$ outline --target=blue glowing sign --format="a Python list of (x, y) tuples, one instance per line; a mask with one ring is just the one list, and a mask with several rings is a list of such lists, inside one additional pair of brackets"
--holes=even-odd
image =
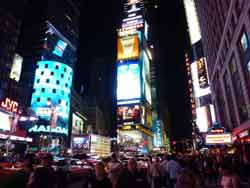
[(134, 99), (140, 99), (141, 97), (141, 88), (140, 71), (140, 67), (138, 61), (126, 61), (128, 62), (118, 64), (117, 73), (117, 100), (120, 101), (128, 101)]
[(64, 134), (68, 134), (68, 129), (59, 127), (53, 128), (50, 127), (50, 125), (36, 125), (34, 126), (27, 131), (31, 133), (32, 132), (37, 133), (41, 132), (48, 133), (55, 133)]
[(54, 49), (53, 54), (58, 55), (56, 56), (62, 57), (64, 51), (67, 46), (67, 43), (61, 40), (60, 39), (57, 43), (57, 44)]
[(37, 64), (38, 68), (36, 70), (34, 83), (33, 87), (34, 91), (32, 95), (31, 106), (32, 110), (42, 119), (50, 121), (53, 113), (53, 118), (56, 113), (56, 118), (55, 127), (58, 128), (68, 130), (68, 123), (70, 107), (70, 99), (72, 80), (73, 75), (72, 68), (62, 63), (54, 61), (39, 61)]

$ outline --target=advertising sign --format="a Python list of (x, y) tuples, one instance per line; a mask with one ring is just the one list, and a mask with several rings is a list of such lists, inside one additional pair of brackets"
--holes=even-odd
[(138, 61), (130, 61), (123, 63), (119, 63), (117, 69), (117, 99), (118, 101), (122, 100), (126, 100), (137, 99), (141, 98), (141, 90), (140, 71), (140, 67)]
[(20, 79), (22, 67), (23, 59), (20, 55), (16, 54), (15, 53), (12, 66), (10, 74), (10, 78), (18, 82)]
[(204, 107), (200, 107), (196, 108), (196, 112), (197, 116), (196, 123), (198, 127), (200, 132), (207, 132), (209, 127), (211, 126), (212, 122), (210, 115), (209, 106), (202, 106)]
[(206, 144), (231, 144), (232, 142), (232, 138), (231, 134), (227, 133), (229, 134), (216, 134), (206, 135)]
[(75, 135), (82, 134), (84, 129), (84, 121), (81, 117), (77, 116), (74, 112), (72, 115), (72, 134)]
[(139, 123), (140, 123), (140, 106), (138, 105), (132, 105), (128, 106), (119, 106), (117, 109), (117, 117), (118, 125), (119, 125), (130, 122), (134, 124)]
[(85, 136), (81, 136), (73, 137), (72, 140), (72, 149), (77, 150), (88, 151), (89, 149), (89, 135), (83, 135)]
[(11, 116), (8, 114), (4, 113), (0, 111), (0, 130), (10, 131), (11, 130), (12, 120)]
[(91, 153), (97, 154), (98, 155), (102, 157), (106, 157), (110, 154), (111, 150), (111, 142), (110, 138), (102, 136), (92, 134), (91, 137), (91, 142), (90, 140), (91, 144), (90, 149)]
[(207, 88), (209, 86), (207, 72), (206, 67), (205, 60), (206, 59), (202, 58), (197, 61), (198, 77), (200, 88)]
[(149, 59), (147, 55), (144, 50), (143, 55), (144, 59), (143, 64), (142, 73), (144, 88), (144, 94), (148, 103), (151, 104), (152, 102), (151, 90), (150, 81), (150, 63)]
[(132, 35), (134, 36), (130, 36), (119, 38), (118, 39), (118, 52), (117, 56), (118, 60), (129, 59), (138, 58), (139, 56), (139, 40), (138, 35)]

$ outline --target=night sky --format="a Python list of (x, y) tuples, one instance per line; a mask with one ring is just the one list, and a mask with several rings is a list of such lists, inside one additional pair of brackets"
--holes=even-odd
[[(169, 129), (169, 134), (172, 139), (179, 139), (191, 135), (190, 118), (190, 110), (188, 94), (184, 58), (184, 50), (188, 49), (188, 42), (186, 30), (187, 26), (185, 21), (182, 0), (161, 0), (158, 8), (154, 10), (152, 15), (154, 31), (153, 35), (154, 41), (155, 53), (154, 57), (157, 64), (158, 86), (158, 97), (160, 116), (167, 125)], [(81, 26), (79, 52), (79, 59), (77, 67), (76, 80), (77, 86), (83, 83), (85, 90), (85, 95), (96, 95), (97, 98), (106, 99), (101, 106), (108, 112), (107, 114), (115, 128), (115, 71), (116, 49), (116, 30), (120, 24), (121, 20), (120, 16), (122, 11), (122, 5), (121, 0), (97, 1), (87, 0), (83, 2), (81, 16)], [(101, 71), (105, 67), (104, 73)]]

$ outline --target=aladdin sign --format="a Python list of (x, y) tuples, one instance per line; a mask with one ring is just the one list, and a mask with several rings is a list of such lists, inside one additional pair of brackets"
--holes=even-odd
[(40, 132), (53, 133), (66, 134), (67, 136), (68, 132), (68, 129), (60, 127), (57, 127), (53, 128), (49, 125), (36, 125), (34, 126), (28, 130), (28, 132), (32, 133), (30, 132), (38, 133)]

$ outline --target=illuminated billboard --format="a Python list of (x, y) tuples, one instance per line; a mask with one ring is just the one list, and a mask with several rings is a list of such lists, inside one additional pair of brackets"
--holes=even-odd
[(54, 113), (56, 113), (55, 131), (59, 133), (65, 134), (68, 130), (68, 125), (70, 106), (70, 98), (73, 72), (72, 68), (62, 63), (55, 61), (40, 61), (36, 63), (38, 68), (37, 68), (35, 73), (35, 77), (32, 96), (31, 105), (32, 110), (42, 119), (46, 120), (49, 124), (43, 126), (42, 128), (38, 125), (36, 130), (34, 126), (34, 130), (31, 128), (29, 132), (46, 132), (47, 128), (50, 124)]
[(53, 54), (58, 55), (56, 56), (62, 57), (66, 47), (67, 47), (67, 43), (61, 40), (58, 40), (58, 41), (53, 51)]
[(197, 11), (195, 5), (195, 0), (184, 0), (184, 4), (186, 16), (187, 21), (189, 30), (189, 34), (191, 42), (191, 44), (193, 44), (197, 42), (201, 39), (201, 35), (199, 22), (197, 14)]
[(9, 114), (4, 113), (0, 111), (0, 130), (8, 131), (12, 130), (11, 129), (12, 122), (13, 120)]
[(131, 59), (138, 58), (139, 56), (139, 40), (138, 35), (131, 35), (133, 36), (129, 36), (118, 38), (118, 51), (117, 58), (118, 60)]
[(106, 157), (110, 155), (111, 149), (111, 142), (110, 138), (102, 136), (92, 134), (91, 136), (90, 143), (90, 152), (98, 155), (102, 157)]
[(202, 58), (197, 61), (198, 77), (200, 88), (205, 88), (209, 87), (209, 85), (207, 71), (205, 60), (205, 58)]
[(23, 59), (20, 55), (16, 54), (15, 53), (14, 57), (11, 70), (10, 74), (10, 78), (18, 82), (20, 79), (22, 67)]
[(141, 88), (140, 69), (139, 62), (137, 61), (129, 61), (122, 63), (118, 63), (117, 72), (117, 98), (118, 102), (121, 101), (125, 101), (124, 103), (125, 105), (126, 101), (136, 99), (140, 99), (141, 97)]
[(194, 94), (196, 98), (199, 97), (201, 97), (207, 95), (211, 93), (210, 87), (202, 88), (200, 86), (199, 80), (198, 65), (197, 66), (198, 61), (196, 61), (191, 64), (191, 73), (193, 86), (194, 90)]
[(117, 109), (117, 119), (118, 125), (128, 124), (129, 123), (133, 124), (140, 123), (141, 118), (140, 117), (140, 106), (138, 105), (130, 105), (128, 106), (119, 106)]
[(211, 115), (210, 111), (209, 106), (202, 106), (204, 107), (200, 107), (196, 108), (196, 112), (197, 116), (196, 123), (198, 127), (200, 132), (207, 132), (209, 127), (211, 126), (212, 122)]
[(72, 115), (72, 134), (75, 135), (83, 134), (84, 128), (84, 122), (83, 118), (80, 117), (74, 113)]
[(143, 80), (144, 90), (144, 94), (148, 103), (151, 104), (152, 102), (151, 90), (150, 79), (150, 63), (149, 59), (147, 55), (144, 50), (143, 55), (142, 76)]

